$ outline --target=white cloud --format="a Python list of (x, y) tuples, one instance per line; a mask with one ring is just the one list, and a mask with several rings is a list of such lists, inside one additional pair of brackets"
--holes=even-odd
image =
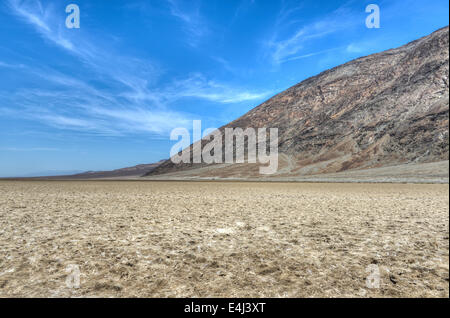
[[(281, 36), (282, 30), (294, 23), (290, 18), (291, 14), (299, 9), (298, 7), (290, 9), (283, 8), (280, 12), (276, 21), (274, 27), (270, 40), (265, 42), (265, 47), (273, 64), (278, 65), (289, 61), (307, 57), (324, 53), (331, 50), (312, 52), (306, 52), (307, 47), (311, 47), (313, 41), (322, 39), (326, 37), (354, 26), (355, 22), (354, 13), (346, 9), (345, 5), (330, 14), (310, 23), (297, 28), (287, 36)], [(289, 19), (289, 24), (283, 23)]]
[(197, 46), (200, 39), (208, 34), (209, 30), (207, 25), (200, 13), (199, 5), (193, 1), (188, 1), (188, 8), (182, 8), (181, 3), (177, 0), (167, 0), (169, 5), (170, 13), (175, 17), (182, 22), (184, 31), (188, 37), (188, 44), (192, 46)]
[(373, 39), (369, 41), (362, 41), (354, 43), (349, 44), (346, 48), (346, 52), (351, 53), (359, 53), (357, 54), (366, 53), (372, 53), (372, 51), (378, 47), (379, 47), (379, 40), (375, 39)]
[(177, 99), (184, 97), (188, 97), (199, 98), (221, 103), (233, 103), (256, 100), (269, 96), (273, 92), (269, 91), (253, 92), (228, 85), (211, 80), (207, 80), (203, 75), (196, 73), (185, 79), (176, 81), (173, 84), (172, 88), (168, 89), (165, 93), (172, 98)]
[(41, 35), (52, 42), (68, 50), (73, 51), (75, 46), (70, 41), (63, 37), (61, 24), (51, 25), (54, 24), (52, 12), (52, 8), (49, 6), (44, 8), (39, 0), (31, 1), (8, 0), (8, 4), (12, 12), (28, 23), (34, 26)]
[[(115, 91), (100, 90), (88, 84), (84, 80), (65, 74), (60, 73), (50, 68), (34, 67), (28, 69), (28, 74), (44, 79), (46, 84), (50, 82), (58, 85), (58, 89), (50, 90), (22, 90), (11, 96), (10, 101), (15, 102), (19, 101), (20, 105), (26, 112), (19, 111), (15, 113), (30, 119), (36, 119), (54, 127), (92, 132), (118, 135), (127, 132), (145, 132), (157, 134), (164, 134), (172, 125), (182, 125), (186, 123), (185, 115), (165, 109), (159, 105), (159, 94), (155, 94), (148, 88), (149, 84), (154, 82), (160, 73), (158, 67), (152, 63), (138, 58), (118, 56), (111, 51), (107, 51), (93, 44), (86, 35), (79, 32), (69, 34), (55, 16), (51, 6), (43, 7), (40, 1), (27, 1), (9, 0), (8, 4), (14, 14), (34, 27), (37, 32), (45, 39), (56, 45), (80, 60), (83, 66), (89, 67), (90, 71), (94, 71), (107, 84), (115, 87)], [(72, 44), (73, 34), (79, 34), (75, 36), (77, 45)], [(11, 67), (5, 63), (1, 62), (0, 67)], [(62, 109), (55, 105), (66, 106)], [(20, 97), (12, 101), (13, 97)]]
[(20, 69), (26, 67), (22, 64), (13, 64), (7, 63), (0, 61), (0, 67), (7, 68), (16, 69)]
[[(156, 135), (166, 135), (173, 127), (187, 127), (192, 116), (182, 112), (170, 110), (171, 104), (186, 98), (196, 98), (218, 103), (233, 103), (257, 100), (267, 96), (270, 92), (256, 92), (211, 80), (198, 73), (169, 83), (163, 87), (154, 87), (160, 73), (160, 68), (153, 62), (133, 57), (125, 57), (115, 53), (114, 50), (99, 46), (101, 42), (101, 38), (92, 39), (80, 29), (67, 35), (67, 31), (58, 21), (51, 7), (43, 7), (40, 1), (25, 1), (9, 0), (9, 4), (14, 14), (34, 27), (41, 37), (59, 47), (80, 61), (80, 71), (87, 69), (97, 80), (110, 89), (101, 89), (91, 84), (82, 77), (59, 72), (50, 67), (39, 65), (28, 66), (21, 70), (43, 85), (40, 89), (22, 89), (5, 95), (1, 90), (2, 102), (9, 106), (7, 112), (1, 111), (2, 116), (14, 116), (39, 121), (53, 127), (84, 132), (109, 135), (120, 135), (132, 133), (146, 133)], [(197, 14), (189, 15), (184, 13), (175, 6), (177, 2), (170, 0), (173, 7), (172, 14), (194, 27), (197, 23)], [(0, 62), (2, 67), (10, 67), (7, 63)]]
[(302, 59), (310, 57), (319, 55), (330, 52), (343, 49), (343, 47), (337, 47), (335, 48), (324, 50), (319, 51), (306, 54), (293, 56), (294, 57), (287, 58), (282, 62), (284, 62), (296, 60)]
[(9, 151), (20, 152), (27, 152), (44, 151), (57, 151), (61, 150), (57, 148), (43, 147), (36, 147), (26, 148), (8, 147), (2, 147), (1, 149), (0, 147), (0, 151), (6, 151), (11, 152)]
[(364, 51), (364, 49), (360, 46), (357, 45), (353, 43), (347, 46), (346, 51), (350, 53), (360, 53)]

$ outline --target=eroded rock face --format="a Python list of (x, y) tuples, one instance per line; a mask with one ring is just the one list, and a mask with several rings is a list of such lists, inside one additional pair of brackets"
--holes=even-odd
[[(275, 127), (279, 129), (279, 152), (294, 160), (293, 168), (288, 173), (301, 175), (343, 171), (351, 169), (371, 168), (410, 162), (429, 162), (449, 160), (449, 134), (448, 130), (449, 112), (449, 29), (447, 27), (399, 48), (360, 58), (324, 72), (308, 79), (275, 96), (229, 124), (221, 128), (230, 127)], [(177, 166), (168, 161), (151, 173), (156, 174), (194, 168), (201, 165), (182, 164)], [(312, 165), (316, 169), (307, 169)]]

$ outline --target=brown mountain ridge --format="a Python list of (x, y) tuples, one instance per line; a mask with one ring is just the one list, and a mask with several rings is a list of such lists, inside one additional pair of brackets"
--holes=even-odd
[[(221, 132), (227, 127), (279, 128), (279, 170), (273, 177), (309, 176), (403, 165), (420, 164), (445, 161), (449, 159), (449, 135), (448, 130), (449, 108), (449, 31), (448, 26), (398, 48), (359, 58), (311, 77), (273, 97), (234, 121), (220, 128)], [(259, 164), (175, 164), (168, 160), (145, 175), (150, 176), (159, 175), (234, 178), (250, 178), (258, 176)]]

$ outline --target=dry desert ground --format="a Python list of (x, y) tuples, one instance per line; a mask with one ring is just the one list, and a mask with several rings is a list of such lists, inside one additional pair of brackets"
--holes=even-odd
[(69, 181), (0, 181), (0, 297), (449, 297), (449, 184), (359, 184), (317, 183), (204, 182)]

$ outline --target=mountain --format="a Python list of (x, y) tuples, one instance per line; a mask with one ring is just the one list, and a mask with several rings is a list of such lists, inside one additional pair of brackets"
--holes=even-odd
[(122, 168), (110, 171), (90, 171), (81, 173), (73, 174), (69, 174), (67, 173), (63, 175), (62, 173), (56, 174), (57, 173), (42, 174), (38, 176), (28, 176), (34, 179), (41, 179), (74, 180), (99, 179), (126, 179), (130, 178), (133, 179), (138, 178), (144, 175), (164, 162), (165, 160), (158, 161), (160, 162), (149, 164), (142, 164), (131, 167)]
[(160, 162), (149, 164), (142, 164), (131, 167), (122, 168), (110, 171), (91, 171), (83, 173), (69, 176), (72, 179), (92, 179), (107, 178), (130, 177), (139, 177), (147, 173), (155, 168), (165, 160), (158, 161)]
[[(445, 161), (449, 159), (449, 26), (398, 48), (359, 58), (311, 77), (277, 95), (220, 129), (239, 127), (244, 128), (274, 127), (279, 129), (279, 170), (273, 177), (309, 176), (384, 167)], [(259, 164), (175, 164), (168, 160), (145, 175), (187, 176), (231, 178), (235, 177), (250, 178), (259, 176)]]
[(41, 171), (15, 176), (13, 177), (24, 178), (35, 177), (54, 176), (72, 175), (75, 174), (81, 173), (84, 171), (78, 170), (43, 170), (45, 171)]

